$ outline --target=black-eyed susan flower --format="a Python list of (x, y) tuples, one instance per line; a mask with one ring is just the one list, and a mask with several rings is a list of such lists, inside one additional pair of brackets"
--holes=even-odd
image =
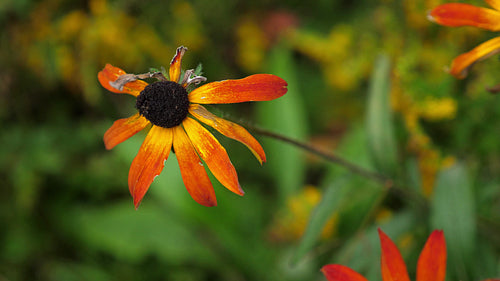
[[(473, 5), (461, 3), (449, 3), (437, 6), (429, 12), (428, 17), (430, 20), (442, 25), (451, 27), (472, 26), (493, 31), (500, 31), (500, 0), (485, 0), (493, 9), (478, 7)], [(465, 78), (470, 67), (476, 62), (500, 52), (500, 37), (496, 37), (481, 44), (470, 51), (460, 55), (453, 60), (450, 70), (451, 74), (460, 79)]]
[[(98, 74), (98, 78), (103, 87), (114, 93), (126, 93), (136, 97), (136, 107), (139, 112), (130, 117), (117, 120), (104, 135), (104, 142), (107, 149), (111, 149), (151, 124), (151, 128), (130, 167), (128, 185), (135, 207), (137, 208), (155, 177), (160, 174), (171, 150), (175, 152), (185, 186), (194, 200), (205, 206), (216, 206), (216, 199), (214, 190), (204, 167), (203, 161), (218, 181), (229, 190), (239, 195), (245, 194), (238, 181), (237, 173), (229, 158), (225, 149), (209, 131), (202, 126), (200, 122), (210, 126), (225, 136), (239, 141), (248, 147), (261, 164), (266, 161), (264, 150), (255, 138), (250, 135), (247, 130), (237, 124), (218, 117), (207, 110), (200, 104), (218, 104), (273, 100), (287, 93), (287, 83), (278, 76), (267, 74), (255, 74), (242, 79), (208, 83), (188, 92), (187, 86), (205, 81), (205, 77), (194, 75), (194, 70), (187, 70), (181, 78), (181, 60), (187, 48), (180, 46), (170, 64), (168, 79), (160, 72), (136, 75), (128, 74), (121, 69), (108, 64)], [(141, 79), (155, 78), (159, 81), (149, 84)]]
[[(446, 270), (446, 244), (443, 231), (435, 230), (430, 235), (418, 259), (416, 281), (444, 281)], [(381, 244), (381, 272), (383, 281), (410, 281), (405, 263), (398, 249), (394, 243), (384, 232), (379, 229), (379, 236)], [(321, 270), (329, 281), (368, 281), (365, 277), (348, 267), (337, 264), (325, 265)]]

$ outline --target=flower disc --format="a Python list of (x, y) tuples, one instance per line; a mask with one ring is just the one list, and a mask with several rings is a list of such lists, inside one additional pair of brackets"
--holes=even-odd
[(153, 124), (160, 127), (169, 128), (177, 126), (181, 124), (183, 120), (187, 117), (189, 106), (188, 94), (185, 88), (179, 84), (171, 81), (161, 81), (147, 85), (137, 98), (136, 107), (141, 115), (142, 115)]

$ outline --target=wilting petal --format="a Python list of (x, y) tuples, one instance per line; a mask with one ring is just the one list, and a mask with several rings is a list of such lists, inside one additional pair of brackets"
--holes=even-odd
[(436, 230), (431, 233), (420, 255), (417, 266), (417, 281), (445, 281), (446, 265), (446, 244), (444, 235), (442, 231)]
[(153, 125), (150, 131), (144, 141), (137, 155), (133, 161), (130, 168), (128, 182), (130, 191), (133, 198), (135, 207), (137, 208), (155, 177), (160, 174), (164, 166), (164, 163), (168, 156), (171, 149), (173, 136), (173, 130), (170, 128), (164, 128)]
[(453, 60), (450, 71), (451, 74), (460, 79), (465, 78), (467, 74), (470, 67), (477, 61), (485, 59), (500, 52), (500, 37), (496, 37), (485, 42), (468, 52), (460, 55)]
[(381, 267), (382, 277), (383, 281), (410, 281), (407, 271), (406, 266), (399, 251), (396, 246), (392, 241), (383, 231), (379, 229), (379, 236), (381, 243), (381, 248), (382, 252), (381, 257)]
[(115, 121), (112, 126), (108, 129), (104, 135), (104, 141), (106, 149), (111, 149), (118, 144), (126, 140), (134, 135), (138, 132), (145, 128), (149, 123), (149, 121), (138, 113), (128, 118), (119, 119)]
[(199, 155), (205, 162), (214, 176), (218, 179), (220, 183), (231, 191), (239, 195), (243, 195), (244, 193), (239, 184), (236, 172), (223, 146), (217, 141), (213, 135), (194, 119), (188, 117), (182, 123), (188, 136)]
[(200, 204), (209, 207), (217, 205), (215, 194), (212, 185), (199, 156), (196, 153), (190, 140), (181, 126), (173, 127), (174, 134), (173, 141), (174, 150), (177, 158), (184, 183), (188, 191), (194, 200)]
[(144, 81), (137, 80), (124, 84), (121, 90), (114, 87), (109, 82), (114, 82), (121, 76), (127, 74), (126, 72), (119, 68), (113, 66), (107, 63), (104, 69), (98, 73), (98, 79), (102, 86), (108, 90), (115, 93), (125, 93), (130, 94), (137, 97), (144, 88), (149, 84)]
[(242, 79), (234, 80), (227, 80), (209, 83), (193, 90), (189, 95), (190, 102), (204, 104), (214, 104), (235, 103), (251, 101), (266, 101), (275, 99), (284, 95), (287, 91), (287, 85), (286, 81), (277, 76), (269, 74), (255, 74)]
[(202, 106), (198, 104), (191, 104), (189, 111), (192, 115), (202, 122), (212, 127), (218, 131), (225, 136), (233, 139), (239, 141), (248, 147), (249, 149), (255, 156), (261, 164), (266, 161), (265, 153), (262, 147), (254, 137), (245, 129), (241, 126), (235, 123), (226, 120), (215, 115), (211, 113)]
[(449, 3), (447, 4), (439, 5), (427, 15), (430, 20), (442, 25), (454, 27), (463, 26), (473, 26), (494, 31), (500, 30), (500, 12), (496, 10), (474, 6), (473, 5), (458, 3)]
[(329, 281), (367, 281), (367, 279), (355, 271), (345, 266), (336, 264), (333, 264), (329, 265), (325, 265), (321, 270), (327, 279)]
[(182, 58), (184, 54), (187, 50), (187, 48), (183, 46), (177, 47), (176, 54), (173, 58), (170, 64), (169, 73), (169, 80), (177, 83), (179, 82), (179, 80), (181, 72), (181, 64)]
[(500, 0), (485, 0), (490, 6), (497, 10), (500, 10)]

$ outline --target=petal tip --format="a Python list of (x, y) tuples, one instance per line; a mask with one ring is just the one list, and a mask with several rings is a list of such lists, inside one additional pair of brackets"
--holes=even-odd
[(202, 204), (203, 206), (208, 207), (216, 207), (217, 205), (217, 201), (215, 199), (213, 200), (210, 199), (208, 200)]
[(245, 193), (240, 184), (238, 182), (238, 193), (237, 194), (241, 196), (244, 196)]

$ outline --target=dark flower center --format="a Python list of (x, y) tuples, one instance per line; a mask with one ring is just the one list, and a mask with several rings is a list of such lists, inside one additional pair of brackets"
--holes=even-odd
[(136, 107), (141, 115), (142, 115), (153, 124), (161, 127), (168, 128), (179, 126), (186, 117), (188, 113), (189, 105), (188, 94), (185, 88), (179, 84), (171, 81), (161, 81), (147, 85), (137, 98)]

